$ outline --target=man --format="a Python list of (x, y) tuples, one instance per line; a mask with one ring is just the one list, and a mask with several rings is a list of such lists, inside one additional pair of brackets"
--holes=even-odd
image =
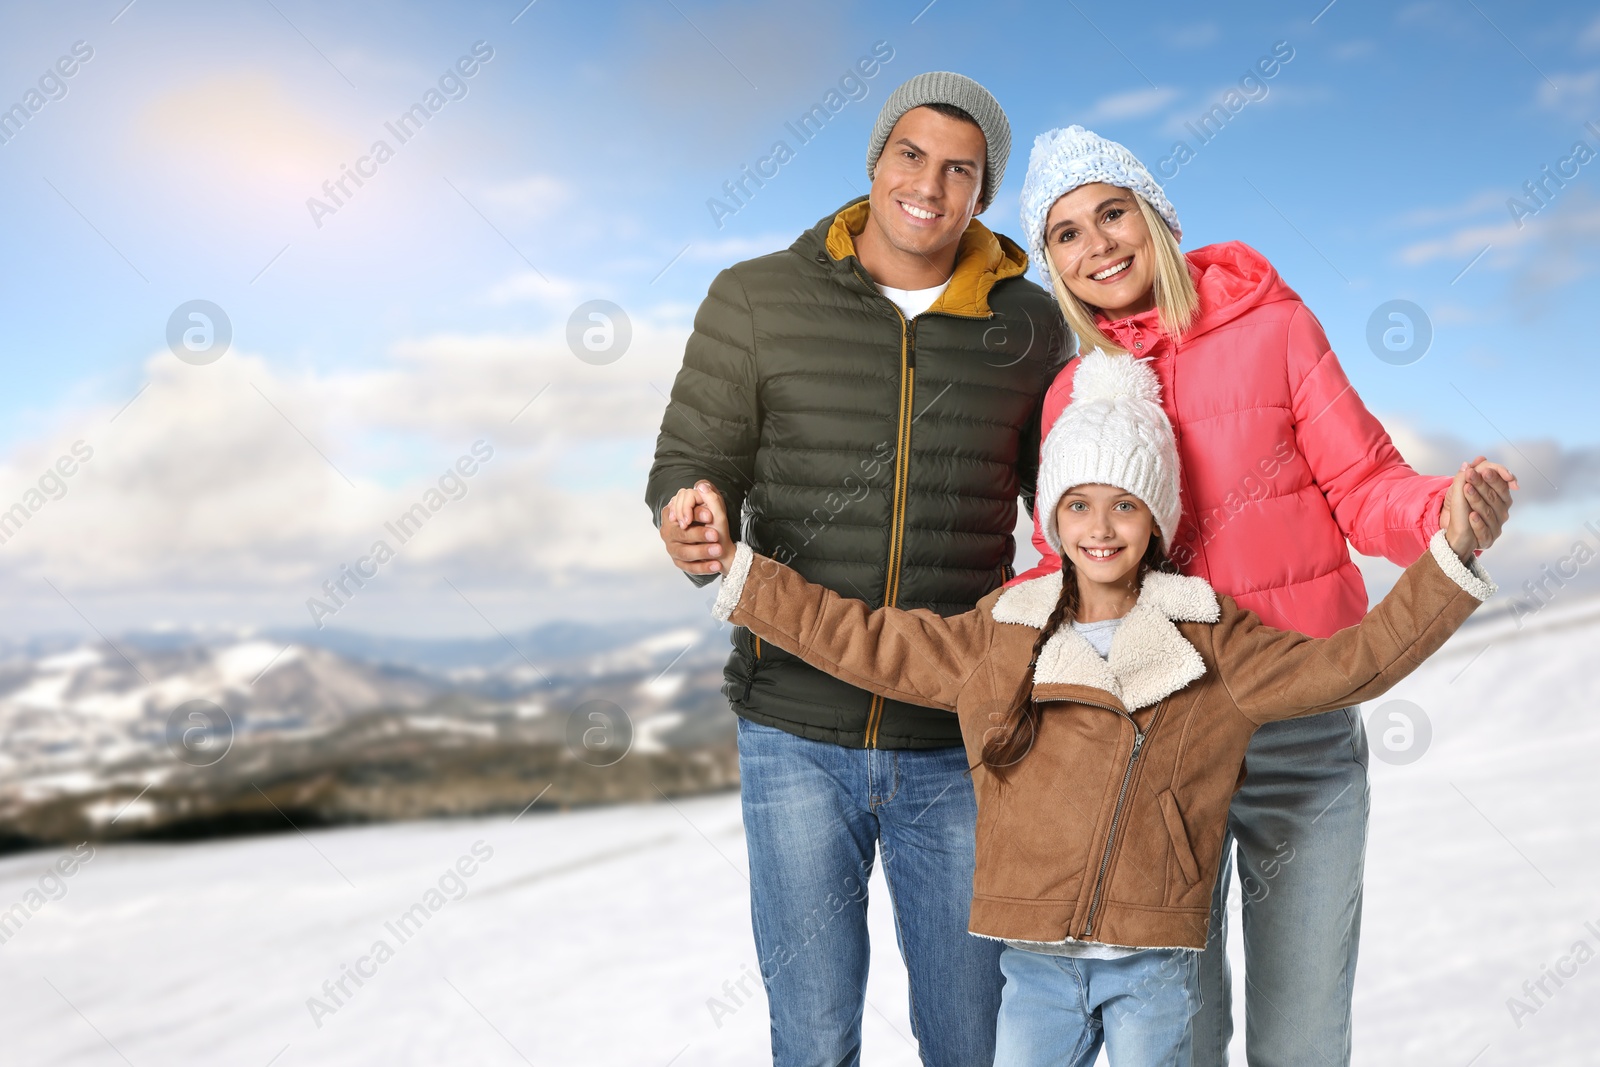
[[(1068, 346), (1055, 300), (1025, 277), (1027, 257), (1020, 247), (974, 220), (995, 199), (1009, 154), (1010, 124), (992, 94), (962, 75), (932, 71), (897, 87), (878, 116), (866, 158), (871, 192), (823, 218), (787, 250), (731, 266), (716, 277), (699, 311), (663, 422), (646, 496), (670, 556), (698, 585), (713, 580), (730, 554), (703, 511), (687, 531), (662, 521), (662, 508), (680, 488), (709, 481), (727, 500), (733, 537), (791, 565), (808, 578), (870, 603), (962, 613), (1010, 576), (1019, 493), (1030, 508), (1038, 453), (1040, 401)], [(880, 848), (910, 985), (912, 1028), (928, 1066), (969, 1067), (991, 1061), (1000, 990), (998, 944), (967, 935), (976, 811), (956, 719), (944, 712), (880, 698), (830, 678), (737, 628), (723, 688), (737, 714), (754, 933), (771, 1010), (775, 1065), (857, 1064), (868, 962), (866, 883)]]

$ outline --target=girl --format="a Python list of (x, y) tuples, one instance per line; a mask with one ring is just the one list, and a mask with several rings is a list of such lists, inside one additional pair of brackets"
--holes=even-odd
[[(1449, 478), (1420, 476), (1406, 465), (1348, 382), (1317, 320), (1259, 252), (1236, 241), (1180, 252), (1178, 215), (1146, 168), (1124, 147), (1075, 125), (1037, 138), (1020, 200), (1025, 243), (1082, 346), (1146, 358), (1162, 386), (1162, 403), (1175, 428), (1183, 469), (1184, 520), (1166, 539), (1166, 552), (1184, 573), (1202, 577), (1270, 625), (1322, 638), (1359, 621), (1367, 606), (1365, 586), (1347, 545), (1405, 566), (1417, 559), (1438, 527)], [(1212, 904), (1211, 946), (1200, 961), (1204, 1008), (1195, 1022), (1197, 1067), (1225, 1065), (1232, 1028), (1225, 919), (1228, 870), (1237, 838), (1245, 911), (1248, 1051), (1251, 1062), (1349, 1064), (1350, 1008), (1359, 937), (1368, 808), (1366, 739), (1357, 708), (1347, 707), (1317, 717), (1266, 725), (1250, 743), (1248, 777), (1231, 804), (1222, 872)], [(1463, 491), (1479, 550), (1500, 533), (1516, 481), (1504, 467), (1476, 458)], [(1049, 427), (1072, 393), (1077, 362), (1066, 365), (1043, 403), (1042, 425)], [(1043, 532), (1044, 507), (1035, 516), (1040, 575), (1060, 565)]]
[[(995, 1067), (1092, 1064), (1103, 1041), (1114, 1065), (1189, 1064), (1190, 1017), (1198, 1006), (1196, 958), (1206, 943), (1211, 890), (1217, 876), (1228, 807), (1252, 732), (1265, 723), (1347, 705), (1383, 693), (1442, 644), (1495, 588), (1473, 558), (1476, 541), (1465, 500), (1466, 465), (1451, 485), (1445, 529), (1364, 622), (1321, 641), (1271, 627), (1199, 578), (1176, 574), (1165, 551), (1180, 518), (1178, 452), (1153, 371), (1139, 360), (1097, 352), (1083, 358), (1071, 405), (1053, 427), (1042, 450), (1038, 503), (1045, 541), (1062, 557), (1062, 569), (992, 593), (968, 614), (945, 618), (927, 610), (868, 609), (738, 545), (715, 604), (715, 613), (844, 680), (887, 697), (955, 711), (971, 763), (979, 820), (970, 932), (1006, 942)], [(722, 500), (708, 487), (680, 492), (669, 516), (685, 527), (699, 506), (709, 507), (720, 534), (728, 535)]]

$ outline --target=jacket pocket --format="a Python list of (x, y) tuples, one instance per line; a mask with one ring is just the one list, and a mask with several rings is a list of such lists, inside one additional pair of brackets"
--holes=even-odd
[(1179, 863), (1186, 880), (1191, 887), (1199, 880), (1200, 874), (1198, 866), (1190, 845), (1186, 828), (1174, 794), (1170, 789), (1162, 792), (1159, 797), (1161, 811)]
[(733, 639), (736, 655), (740, 662), (744, 676), (742, 689), (736, 697), (730, 691), (729, 696), (738, 707), (744, 707), (748, 705), (758, 669), (761, 665), (761, 642), (748, 628), (739, 627), (734, 631)]

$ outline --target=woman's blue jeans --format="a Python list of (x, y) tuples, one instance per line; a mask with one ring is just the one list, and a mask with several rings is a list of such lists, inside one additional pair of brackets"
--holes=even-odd
[(1246, 994), (1246, 1058), (1251, 1067), (1276, 1067), (1284, 1064), (1347, 1067), (1352, 1057), (1351, 1006), (1360, 935), (1363, 875), (1369, 810), (1367, 739), (1358, 706), (1270, 724), (1256, 732), (1247, 754), (1247, 780), (1231, 803), (1223, 866), (1214, 895), (1208, 945), (1201, 961), (1202, 1008), (1194, 1020), (1194, 1067), (1225, 1067), (1233, 1029), (1225, 902), (1235, 841), (1241, 890)]
[(867, 884), (880, 850), (901, 953), (909, 976), (911, 1028), (927, 1067), (986, 1067), (992, 1062), (1001, 984), (1000, 943), (967, 933), (972, 887), (976, 810), (964, 749), (900, 750), (856, 749), (810, 740), (740, 718), (738, 725), (743, 816), (750, 864), (752, 918), (759, 965), (769, 1001), (774, 1067), (855, 1067), (859, 1062), (868, 965)]

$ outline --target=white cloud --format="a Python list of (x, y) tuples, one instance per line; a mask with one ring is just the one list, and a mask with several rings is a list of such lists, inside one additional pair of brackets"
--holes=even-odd
[(1176, 89), (1151, 87), (1113, 94), (1098, 99), (1073, 121), (1088, 126), (1108, 121), (1119, 121), (1143, 117), (1159, 111), (1180, 95)]
[[(1595, 464), (1600, 448), (1570, 446), (1550, 438), (1511, 441), (1487, 435), (1475, 443), (1449, 432), (1421, 428), (1403, 416), (1381, 415), (1381, 421), (1401, 455), (1414, 469), (1426, 473), (1452, 473), (1461, 462), (1483, 455), (1508, 467), (1518, 479), (1517, 501), (1527, 503), (1589, 502), (1600, 493), (1600, 468)], [(1482, 395), (1472, 398), (1482, 405)]]
[(547, 217), (572, 198), (572, 188), (565, 181), (546, 174), (534, 174), (517, 179), (488, 186), (482, 189), (483, 201), (503, 216), (523, 220)]
[(1439, 238), (1416, 242), (1401, 249), (1399, 259), (1410, 266), (1443, 258), (1460, 257), (1463, 265), (1487, 246), (1493, 246), (1494, 252), (1483, 261), (1485, 266), (1507, 268), (1521, 262), (1521, 257), (1505, 253), (1533, 242), (1548, 245), (1552, 243), (1591, 242), (1600, 239), (1600, 206), (1583, 198), (1581, 192), (1567, 192), (1568, 202), (1557, 200), (1532, 217), (1525, 217), (1520, 227), (1508, 216), (1503, 223), (1467, 225)]
[(1577, 119), (1587, 118), (1600, 101), (1600, 68), (1576, 73), (1559, 72), (1540, 80), (1538, 88), (1538, 103), (1543, 108), (1568, 114)]
[[(51, 601), (47, 578), (77, 600), (103, 605), (85, 612), (94, 619), (199, 621), (220, 603), (232, 619), (268, 606), (269, 622), (310, 622), (303, 602), (381, 537), (399, 552), (367, 606), (386, 596), (454, 599), (444, 579), (504, 602), (511, 618), (593, 615), (604, 603), (578, 603), (556, 589), (581, 590), (609, 602), (612, 616), (641, 604), (641, 588), (676, 588), (641, 500), (656, 431), (681, 357), (686, 328), (640, 315), (628, 351), (610, 366), (584, 364), (567, 347), (564, 326), (529, 335), (432, 336), (401, 345), (379, 367), (327, 373), (292, 369), (260, 355), (236, 352), (207, 367), (188, 366), (163, 353), (146, 360), (147, 388), (112, 422), (117, 402), (60, 412), (48, 437), (27, 443), (0, 462), (0, 510), (12, 507), (80, 437), (94, 453), (66, 481), (66, 493), (39, 506), (0, 548), (0, 591)], [(385, 526), (413, 506), (478, 439), (489, 442), (495, 456), (402, 548)], [(379, 616), (365, 624), (386, 629), (391, 620)]]
[(1482, 191), (1454, 204), (1418, 208), (1401, 215), (1398, 220), (1402, 225), (1422, 227), (1445, 222), (1456, 222), (1482, 215), (1491, 209), (1505, 211), (1505, 194), (1501, 192)]
[(666, 393), (682, 359), (686, 331), (680, 323), (660, 324), (640, 313), (631, 317), (632, 339), (624, 355), (611, 365), (595, 366), (580, 361), (567, 346), (564, 322), (544, 333), (527, 335), (436, 335), (396, 346), (390, 365), (382, 370), (350, 372), (316, 382), (316, 388), (337, 408), (348, 413), (357, 425), (398, 433), (425, 433), (439, 440), (451, 440), (482, 427), (505, 427), (525, 401), (547, 385), (550, 393), (501, 434), (522, 443), (654, 435), (665, 400), (652, 386)]
[(1597, 16), (1582, 33), (1579, 38), (1579, 47), (1586, 49), (1600, 49), (1600, 16)]
[(528, 302), (541, 303), (551, 307), (569, 309), (586, 299), (581, 293), (586, 290), (578, 283), (566, 278), (552, 278), (531, 269), (517, 272), (494, 284), (483, 299), (494, 305)]
[[(1487, 430), (1474, 442), (1450, 432), (1424, 429), (1403, 416), (1375, 412), (1406, 462), (1421, 473), (1452, 473), (1461, 462), (1483, 455), (1506, 466), (1518, 478), (1514, 507), (1504, 533), (1483, 561), (1505, 594), (1515, 592), (1523, 578), (1536, 575), (1539, 567), (1568, 553), (1574, 537), (1589, 537), (1582, 524), (1600, 515), (1600, 479), (1599, 450), (1592, 447), (1572, 447), (1550, 439), (1505, 441)], [(1380, 589), (1387, 588), (1398, 575), (1400, 569), (1387, 562), (1356, 555), (1355, 560), (1365, 576)], [(1469, 384), (1467, 392), (1475, 404), (1484, 405), (1489, 400)], [(1463, 404), (1462, 410), (1477, 421), (1470, 408)]]
[(1456, 326), (1479, 325), (1497, 320), (1498, 316), (1494, 313), (1500, 309), (1481, 306), (1466, 306), (1449, 303), (1433, 303), (1428, 309), (1429, 316), (1435, 326)]
[(1528, 226), (1534, 238), (1512, 277), (1510, 299), (1520, 314), (1530, 321), (1536, 321), (1567, 299), (1566, 292), (1592, 293), (1592, 284), (1585, 281), (1597, 271), (1596, 249), (1600, 249), (1600, 204), (1581, 187), (1568, 191)]
[(1207, 22), (1188, 26), (1166, 28), (1158, 31), (1161, 38), (1171, 47), (1178, 49), (1188, 49), (1201, 48), (1213, 43), (1220, 37), (1220, 30), (1216, 24)]
[(1394, 19), (1397, 24), (1403, 25), (1422, 26), (1434, 29), (1452, 29), (1460, 32), (1462, 20), (1459, 15), (1439, 0), (1422, 0), (1395, 10)]
[(785, 249), (794, 243), (797, 235), (791, 234), (768, 233), (744, 237), (729, 237), (712, 241), (693, 242), (683, 254), (686, 259), (704, 262), (731, 263)]
[(1443, 258), (1461, 258), (1463, 263), (1483, 250), (1487, 246), (1504, 249), (1521, 244), (1530, 236), (1528, 228), (1519, 229), (1510, 221), (1500, 224), (1463, 227), (1443, 237), (1415, 242), (1400, 249), (1399, 258), (1403, 263), (1413, 266)]
[[(495, 449), (459, 498), (444, 505), (381, 573), (334, 621), (339, 626), (428, 633), (480, 631), (484, 614), (505, 628), (553, 618), (659, 617), (696, 610), (701, 600), (668, 566), (641, 500), (666, 394), (682, 358), (686, 327), (641, 310), (628, 352), (609, 366), (584, 364), (567, 347), (563, 325), (528, 334), (438, 334), (398, 345), (380, 366), (327, 373), (237, 351), (207, 367), (187, 366), (163, 352), (145, 362), (148, 387), (111, 422), (127, 396), (59, 412), (50, 430), (0, 459), (0, 509), (9, 508), (81, 437), (94, 452), (66, 482), (65, 496), (45, 502), (0, 549), (0, 593), (12, 607), (10, 627), (32, 625), (49, 610), (56, 625), (83, 625), (44, 582), (46, 578), (106, 632), (163, 619), (171, 623), (307, 624), (306, 600), (387, 533), (385, 525), (419, 502), (451, 464), (481, 438)], [(1519, 441), (1518, 448), (1566, 490), (1598, 486), (1594, 451)], [(1404, 455), (1423, 470), (1446, 470), (1473, 452), (1465, 444), (1385, 419)], [(1524, 474), (1530, 498), (1549, 489)], [(471, 599), (467, 608), (446, 579)]]
[(1350, 61), (1367, 57), (1377, 51), (1373, 41), (1362, 39), (1338, 43), (1331, 48), (1332, 57), (1340, 61)]
[[(1272, 103), (1293, 105), (1326, 101), (1333, 95), (1327, 88), (1284, 82), (1281, 75), (1249, 90), (1237, 83), (1221, 86), (1187, 106), (1187, 110), (1176, 111), (1168, 116), (1162, 126), (1162, 133), (1187, 140), (1196, 136), (1196, 128), (1209, 133), (1208, 139), (1229, 126), (1247, 122), (1251, 113)], [(1220, 128), (1217, 124), (1219, 111), (1228, 117)], [(1231, 99), (1237, 110), (1229, 110), (1228, 103)]]

